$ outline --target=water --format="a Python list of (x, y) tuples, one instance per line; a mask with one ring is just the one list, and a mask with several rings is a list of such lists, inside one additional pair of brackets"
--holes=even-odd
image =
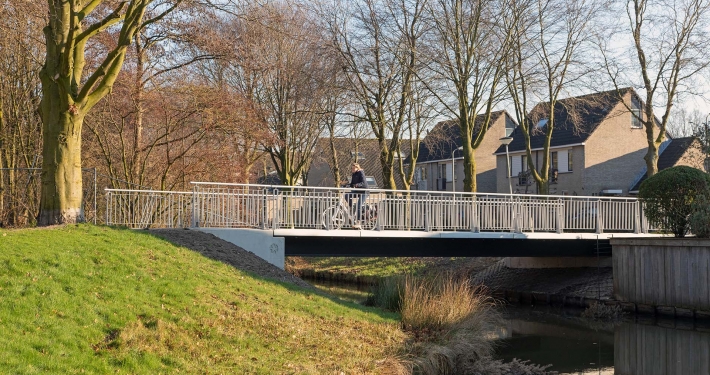
[[(627, 317), (617, 324), (592, 322), (579, 318), (581, 310), (564, 310), (547, 306), (534, 307), (508, 306), (503, 309), (503, 321), (494, 334), (498, 337), (496, 353), (497, 357), (507, 361), (516, 358), (543, 365), (550, 364), (549, 370), (557, 371), (561, 374), (634, 375), (710, 375), (710, 323), (679, 320), (665, 320), (646, 317)], [(367, 288), (351, 286), (335, 283), (323, 286), (313, 283), (318, 287), (342, 298), (359, 302), (365, 299)]]

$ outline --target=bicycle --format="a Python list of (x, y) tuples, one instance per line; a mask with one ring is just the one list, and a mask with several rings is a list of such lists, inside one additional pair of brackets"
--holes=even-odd
[[(324, 228), (328, 229), (329, 219), (331, 224), (330, 229), (341, 229), (345, 224), (350, 223), (351, 227), (355, 228), (357, 219), (356, 213), (352, 206), (350, 206), (345, 198), (345, 193), (341, 193), (338, 202), (334, 205), (327, 208), (321, 215), (321, 221)], [(360, 223), (362, 229), (367, 230), (371, 230), (376, 228), (377, 220), (377, 209), (376, 205), (371, 205), (363, 202), (361, 210), (361, 218)], [(366, 199), (364, 193), (359, 199)]]

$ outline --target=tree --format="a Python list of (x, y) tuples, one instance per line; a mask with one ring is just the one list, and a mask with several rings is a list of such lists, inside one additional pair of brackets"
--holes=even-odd
[[(499, 84), (503, 76), (503, 65), (499, 63), (507, 54), (510, 38), (514, 28), (501, 29), (500, 24), (491, 21), (504, 11), (504, 2), (483, 2), (476, 0), (440, 0), (430, 6), (430, 17), (435, 32), (430, 54), (434, 56), (429, 67), (443, 84), (439, 87), (432, 87), (432, 93), (441, 102), (447, 113), (452, 114), (458, 124), (462, 141), (462, 153), (464, 157), (464, 191), (473, 192), (477, 191), (475, 152), (482, 142), (490, 125), (491, 117), (494, 107), (500, 99)], [(483, 114), (483, 121), (476, 121), (479, 114)]]
[[(94, 106), (109, 93), (122, 67), (127, 49), (136, 35), (145, 27), (158, 21), (174, 10), (183, 1), (139, 0), (115, 2), (108, 0), (76, 0), (70, 1), (48, 0), (48, 20), (44, 30), (46, 51), (44, 64), (40, 73), (42, 85), (42, 98), (40, 108), (43, 126), (42, 189), (38, 225), (70, 223), (82, 220), (81, 138), (83, 121)], [(86, 48), (97, 35), (117, 29), (114, 44), (106, 49), (100, 62), (86, 77)], [(146, 13), (153, 13), (152, 17), (145, 18)]]
[[(624, 94), (622, 87), (630, 85), (643, 88), (642, 98), (646, 101), (638, 109), (627, 104), (627, 109), (642, 123), (645, 130), (648, 147), (645, 157), (648, 177), (658, 173), (659, 148), (666, 136), (674, 104), (684, 94), (691, 94), (695, 92), (693, 79), (698, 78), (700, 72), (707, 69), (710, 62), (710, 51), (707, 47), (710, 13), (710, 0), (681, 0), (670, 2), (659, 0), (630, 0), (624, 3), (628, 22), (622, 31), (610, 26), (614, 36), (621, 32), (631, 37), (629, 43), (633, 45), (634, 58), (627, 59), (628, 49), (616, 52), (610, 48), (608, 41), (613, 39), (608, 35), (603, 35), (599, 43), (603, 58), (604, 67), (620, 95)], [(660, 120), (656, 115), (657, 109), (661, 113)]]
[[(570, 86), (588, 71), (582, 62), (583, 47), (590, 36), (589, 27), (600, 4), (594, 0), (509, 0), (504, 19), (506, 29), (512, 32), (510, 52), (504, 60), (506, 84), (513, 104), (515, 116), (522, 134), (526, 148), (528, 168), (537, 185), (539, 194), (548, 194), (551, 162), (549, 150), (559, 111), (559, 98)], [(544, 132), (542, 165), (537, 170), (532, 155), (531, 136), (536, 132)], [(532, 105), (535, 97), (542, 101), (532, 112)], [(574, 107), (570, 107), (565, 110), (571, 114), (575, 113)]]
[(339, 55), (348, 85), (347, 89), (358, 104), (359, 111), (352, 113), (355, 118), (370, 125), (372, 133), (378, 142), (380, 150), (379, 159), (383, 176), (383, 187), (387, 189), (396, 189), (395, 178), (395, 156), (400, 152), (402, 132), (405, 128), (409, 112), (408, 108), (412, 103), (412, 86), (420, 66), (419, 46), (425, 30), (424, 15), (426, 0), (362, 0), (335, 8), (323, 11), (323, 16), (333, 41), (335, 49)]
[[(125, 63), (114, 84), (111, 93), (85, 118), (84, 159), (92, 158), (99, 171), (111, 177), (111, 187), (118, 188), (126, 185), (130, 188), (174, 186), (177, 177), (168, 172), (176, 162), (186, 155), (203, 140), (207, 128), (215, 129), (215, 121), (204, 121), (203, 115), (232, 97), (228, 95), (217, 95), (213, 89), (193, 78), (190, 69), (191, 65), (213, 58), (200, 47), (201, 27), (192, 16), (174, 12), (162, 20), (159, 26), (155, 24), (148, 25), (135, 35), (125, 57)], [(161, 152), (163, 147), (172, 148), (171, 160), (165, 160), (166, 153)], [(112, 38), (104, 38), (94, 43), (105, 48), (101, 42), (112, 44)], [(184, 95), (192, 95), (196, 106), (184, 99)], [(183, 181), (188, 170), (181, 170)], [(189, 188), (182, 183), (181, 189)], [(186, 152), (175, 152), (179, 149)]]
[(323, 33), (303, 9), (287, 3), (277, 3), (263, 6), (246, 6), (241, 17), (228, 20), (221, 28), (233, 51), (222, 60), (227, 65), (223, 75), (226, 83), (254, 104), (256, 112), (261, 116), (260, 122), (268, 129), (270, 136), (261, 139), (261, 146), (271, 158), (282, 184), (294, 185), (304, 178), (313, 157), (313, 149), (324, 130), (328, 112), (328, 99), (335, 67), (331, 64)]
[(0, 97), (0, 226), (18, 226), (32, 224), (36, 218), (38, 209), (37, 198), (39, 191), (38, 174), (32, 168), (39, 166), (41, 149), (41, 121), (37, 113), (39, 102), (40, 81), (37, 74), (41, 67), (42, 47), (40, 28), (43, 22), (40, 15), (47, 12), (43, 4), (33, 4), (22, 1), (3, 1), (0, 10)]

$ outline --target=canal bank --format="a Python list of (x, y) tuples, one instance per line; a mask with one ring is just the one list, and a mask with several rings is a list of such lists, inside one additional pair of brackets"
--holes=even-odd
[[(699, 375), (710, 374), (710, 324), (688, 319), (672, 319), (660, 316), (640, 315), (627, 315), (614, 322), (601, 322), (581, 318), (583, 309), (572, 307), (562, 308), (558, 306), (509, 304), (501, 306), (502, 320), (490, 335), (495, 341), (495, 360), (510, 364), (514, 359), (540, 365), (551, 365), (546, 371), (559, 374), (633, 375), (644, 374), (667, 375)], [(363, 300), (367, 287), (330, 282), (326, 283), (314, 282), (315, 287), (354, 301)]]

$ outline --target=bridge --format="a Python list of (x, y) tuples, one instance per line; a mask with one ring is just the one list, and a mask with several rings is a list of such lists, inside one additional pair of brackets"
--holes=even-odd
[(651, 236), (655, 230), (644, 216), (642, 203), (637, 198), (625, 197), (527, 195), (368, 189), (359, 216), (357, 206), (348, 204), (349, 189), (312, 187), (193, 182), (193, 191), (164, 191), (107, 189), (106, 224), (136, 228), (189, 228), (212, 233), (258, 254), (273, 263), (283, 266), (283, 257), (289, 255), (316, 256), (446, 256), (587, 257), (601, 255), (611, 237)]

